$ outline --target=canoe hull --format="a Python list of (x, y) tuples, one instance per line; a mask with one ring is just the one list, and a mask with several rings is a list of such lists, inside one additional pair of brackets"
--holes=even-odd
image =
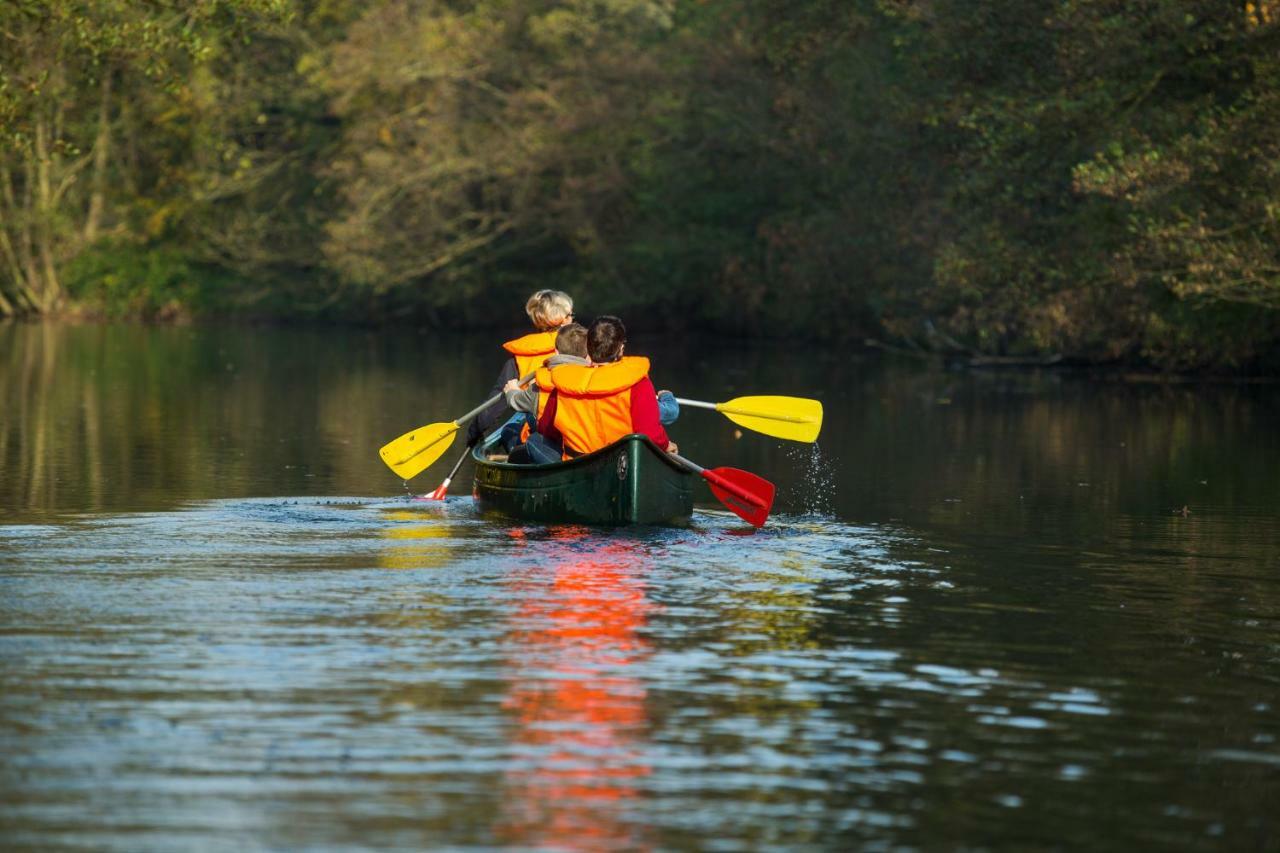
[(530, 521), (608, 525), (677, 525), (687, 523), (692, 513), (693, 475), (671, 459), (643, 435), (631, 434), (596, 452), (565, 462), (547, 465), (515, 465), (486, 459), (482, 447), (475, 450), (474, 494), (482, 510)]

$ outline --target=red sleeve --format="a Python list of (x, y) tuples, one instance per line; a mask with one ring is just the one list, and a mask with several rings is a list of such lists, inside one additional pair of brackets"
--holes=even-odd
[(648, 377), (644, 377), (631, 388), (631, 411), (632, 431), (649, 436), (660, 449), (666, 450), (669, 443), (668, 437), (659, 419), (659, 412), (655, 389)]
[(563, 439), (554, 424), (557, 406), (558, 394), (554, 389), (551, 393), (537, 424), (537, 431), (551, 442)]

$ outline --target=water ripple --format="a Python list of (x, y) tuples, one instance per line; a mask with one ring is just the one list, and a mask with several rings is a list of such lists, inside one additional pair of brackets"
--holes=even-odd
[[(1115, 613), (1112, 583), (1072, 590), (1061, 575), (1029, 570), (1019, 590), (997, 585), (977, 552), (939, 546), (906, 529), (785, 513), (753, 535), (731, 514), (699, 509), (688, 529), (597, 530), (565, 525), (499, 525), (482, 519), (468, 497), (444, 501), (329, 499), (211, 501), (172, 512), (77, 518), (63, 525), (0, 528), (0, 826), (15, 845), (149, 849), (213, 846), (241, 832), (268, 846), (370, 846), (807, 848), (839, 833), (873, 846), (928, 847), (948, 832), (939, 817), (912, 804), (961, 797), (966, 821), (1056, 806), (1064, 839), (1073, 837), (1065, 792), (1104, 778), (1127, 786), (1159, 813), (1165, 772), (1188, 761), (1181, 741), (1221, 699), (1210, 690), (1171, 704), (1095, 655), (1135, 636), (1101, 620), (1096, 638), (1073, 634), (1081, 613)], [(1237, 710), (1229, 733), (1205, 748), (1212, 768), (1273, 771), (1276, 724), (1266, 710)], [(1218, 667), (1260, 668), (1259, 648), (1243, 644), (1240, 658), (1211, 658)], [(1165, 816), (1134, 824), (1129, 839), (1164, 837)], [(1125, 586), (1128, 628), (1146, 628), (1149, 617)], [(1053, 607), (1041, 594), (1046, 586), (1061, 591)]]

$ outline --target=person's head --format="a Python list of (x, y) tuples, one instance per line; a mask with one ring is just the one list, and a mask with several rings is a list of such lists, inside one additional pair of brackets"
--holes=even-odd
[(571, 322), (560, 327), (555, 340), (555, 348), (558, 353), (577, 356), (583, 358), (588, 358), (587, 337), (587, 329), (580, 324)]
[(533, 325), (542, 332), (557, 328), (572, 320), (573, 314), (573, 300), (565, 292), (545, 289), (535, 292), (526, 302), (526, 311)]
[(605, 315), (594, 320), (587, 331), (587, 347), (589, 356), (593, 363), (600, 364), (616, 361), (622, 357), (626, 338), (626, 329), (621, 319), (615, 316)]

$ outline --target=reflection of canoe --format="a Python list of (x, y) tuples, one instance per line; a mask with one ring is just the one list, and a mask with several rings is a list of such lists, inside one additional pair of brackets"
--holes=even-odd
[(598, 451), (564, 462), (545, 465), (518, 465), (487, 459), (482, 446), (472, 453), (475, 464), (474, 494), (482, 509), (534, 521), (597, 524), (677, 524), (687, 521), (692, 513), (692, 489), (693, 475), (668, 457), (643, 435), (631, 434)]

